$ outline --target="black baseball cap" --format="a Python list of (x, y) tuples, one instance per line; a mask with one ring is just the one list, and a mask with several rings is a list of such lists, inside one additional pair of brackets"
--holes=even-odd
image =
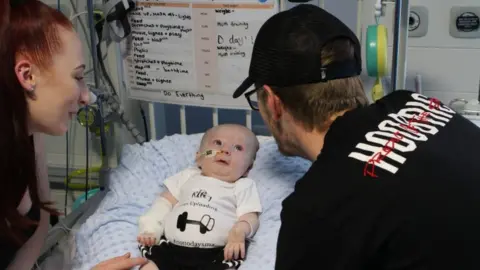
[[(360, 75), (362, 69), (361, 56), (361, 48), (359, 40), (349, 27), (333, 15), (318, 6), (307, 4), (301, 4), (290, 9), (278, 13), (269, 18), (261, 27), (255, 39), (249, 70), (249, 75), (233, 94), (233, 98), (237, 98), (247, 91), (252, 85), (268, 85), (280, 87), (322, 82), (331, 80), (356, 76)], [(321, 56), (321, 49), (325, 44), (339, 38), (345, 38), (350, 39), (354, 47), (354, 59), (322, 65)]]

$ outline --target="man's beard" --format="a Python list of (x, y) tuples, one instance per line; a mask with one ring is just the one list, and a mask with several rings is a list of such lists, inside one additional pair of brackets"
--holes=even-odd
[(276, 142), (279, 151), (282, 155), (287, 156), (302, 156), (303, 158), (302, 152), (295, 138), (282, 126), (281, 121), (273, 121), (270, 112), (266, 109), (263, 111), (265, 115), (262, 114), (262, 119), (263, 117), (264, 122), (268, 127), (272, 136), (273, 136)]
[(277, 143), (278, 149), (281, 154), (285, 156), (300, 156), (299, 150), (300, 150), (299, 146), (296, 143), (296, 142), (288, 132), (283, 129), (282, 125), (278, 122), (269, 124), (272, 126), (272, 135)]

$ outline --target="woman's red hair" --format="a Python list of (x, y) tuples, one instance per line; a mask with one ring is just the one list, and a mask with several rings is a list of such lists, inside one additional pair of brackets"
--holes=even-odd
[(57, 212), (50, 206), (52, 202), (41, 202), (38, 195), (36, 163), (34, 148), (31, 142), (28, 127), (29, 112), (26, 93), (17, 78), (14, 69), (17, 57), (21, 55), (27, 58), (38, 68), (47, 71), (53, 60), (54, 55), (62, 49), (62, 43), (58, 32), (62, 27), (73, 31), (73, 27), (69, 19), (60, 12), (37, 0), (0, 0), (0, 156), (0, 239), (7, 239), (19, 245), (23, 244), (27, 239), (18, 231), (27, 228), (36, 222), (18, 213), (17, 208), (28, 186), (33, 203), (32, 207), (43, 209), (53, 214)]

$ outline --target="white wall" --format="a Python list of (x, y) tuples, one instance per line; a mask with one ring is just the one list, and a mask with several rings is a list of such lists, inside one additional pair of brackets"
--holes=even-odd
[[(480, 75), (480, 38), (474, 39), (462, 39), (451, 37), (449, 32), (450, 16), (450, 10), (452, 6), (475, 6), (480, 7), (480, 1), (474, 0), (440, 1), (436, 0), (412, 0), (410, 6), (425, 6), (428, 10), (428, 31), (425, 37), (409, 37), (408, 42), (407, 69), (407, 87), (413, 89), (413, 78), (418, 72), (422, 77), (424, 94), (435, 97), (446, 103), (455, 98), (475, 99), (478, 95)], [(381, 19), (381, 23), (386, 25), (388, 29), (389, 47), (389, 62), (392, 58), (393, 26), (394, 11), (393, 4), (387, 4), (385, 17)], [(362, 16), (363, 32), (364, 37), (367, 25), (374, 23), (373, 11), (374, 0), (364, 0)]]

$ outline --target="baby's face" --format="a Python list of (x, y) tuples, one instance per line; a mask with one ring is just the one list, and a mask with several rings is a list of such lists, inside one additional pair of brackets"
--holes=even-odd
[(200, 149), (201, 153), (207, 150), (219, 151), (216, 155), (206, 156), (197, 155), (197, 163), (202, 169), (204, 175), (212, 177), (229, 182), (234, 182), (242, 177), (246, 176), (253, 163), (256, 153), (258, 145), (255, 135), (246, 129), (228, 126), (229, 127), (219, 127), (208, 135)]

